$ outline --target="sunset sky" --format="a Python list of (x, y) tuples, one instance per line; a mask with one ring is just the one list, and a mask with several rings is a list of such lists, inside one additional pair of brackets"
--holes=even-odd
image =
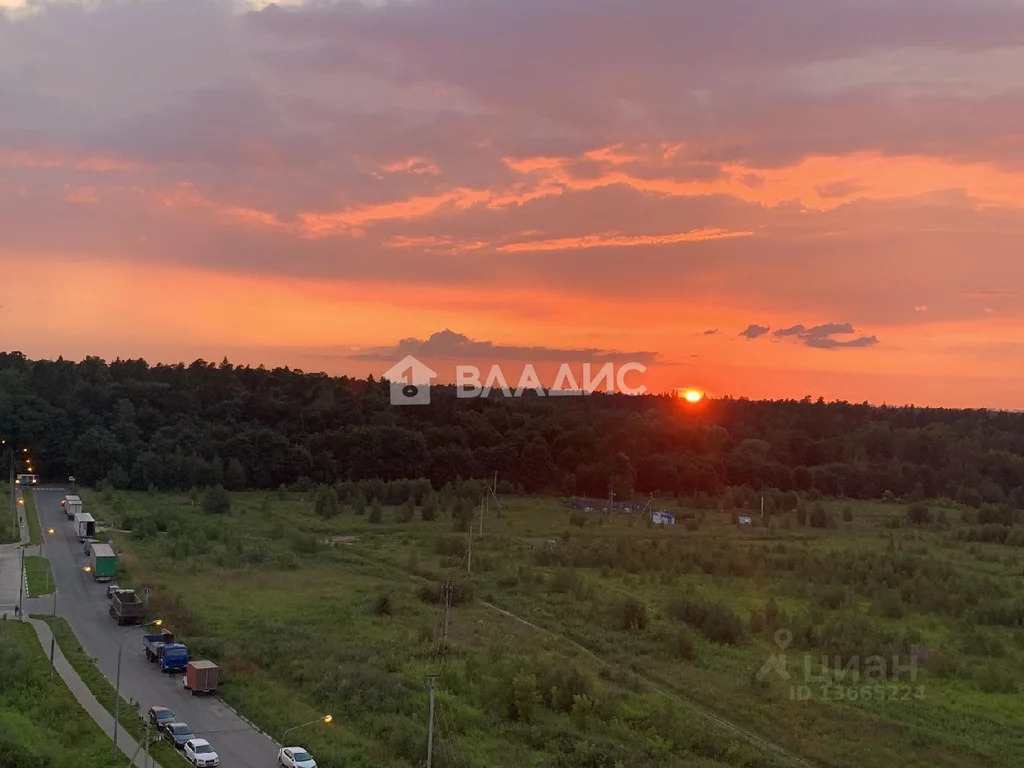
[(218, 360), (354, 375), (379, 375), (409, 351), (445, 374), (457, 363), (521, 365), (613, 360), (642, 362), (650, 391), (693, 386), (716, 396), (841, 398), (861, 402), (1024, 409), (1024, 2), (1015, 0), (432, 0), (247, 3), (242, 0), (0, 0), (0, 348), (36, 357), (144, 357), (151, 362)]

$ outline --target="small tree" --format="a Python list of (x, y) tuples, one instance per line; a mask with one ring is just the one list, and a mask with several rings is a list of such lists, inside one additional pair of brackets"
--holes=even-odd
[(421, 518), (425, 521), (431, 521), (436, 520), (439, 500), (436, 493), (430, 492), (425, 497), (420, 512)]
[(231, 503), (231, 498), (228, 492), (222, 487), (218, 485), (207, 490), (203, 497), (202, 506), (203, 510), (208, 514), (225, 514), (230, 511)]
[(414, 497), (410, 496), (399, 512), (399, 518), (400, 522), (407, 523), (412, 521), (415, 516), (415, 501)]
[(339, 506), (337, 492), (332, 486), (323, 485), (318, 488), (314, 502), (314, 509), (317, 515), (325, 519), (329, 519), (336, 516), (339, 511)]
[(246, 475), (244, 467), (237, 458), (233, 458), (228, 461), (224, 474), (225, 485), (229, 490), (236, 491), (242, 491), (246, 486)]
[(374, 524), (381, 523), (383, 517), (381, 503), (375, 498), (371, 504), (368, 519), (369, 522)]
[(843, 508), (842, 515), (843, 522), (850, 523), (853, 521), (853, 512), (851, 507), (848, 505)]
[(647, 627), (647, 618), (646, 605), (636, 598), (630, 597), (623, 600), (620, 605), (619, 614), (619, 622), (622, 629), (634, 631), (641, 631)]
[(919, 525), (926, 523), (930, 521), (930, 511), (927, 505), (922, 501), (916, 501), (907, 506), (907, 513), (908, 519), (912, 524)]
[(368, 503), (366, 497), (360, 492), (356, 492), (351, 498), (350, 505), (356, 515), (365, 515)]

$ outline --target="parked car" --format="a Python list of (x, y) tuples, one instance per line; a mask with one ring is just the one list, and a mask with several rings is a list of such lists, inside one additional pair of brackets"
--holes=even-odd
[(185, 742), (183, 750), (185, 759), (198, 768), (211, 768), (219, 766), (219, 757), (207, 740), (198, 738), (194, 738)]
[(170, 722), (164, 728), (164, 735), (176, 748), (183, 749), (186, 742), (195, 738), (195, 736), (188, 725), (182, 722)]
[(168, 708), (161, 706), (153, 706), (148, 711), (148, 717), (150, 722), (160, 731), (167, 725), (176, 721), (175, 714)]
[(300, 747), (285, 747), (279, 751), (278, 758), (278, 764), (284, 768), (317, 768), (317, 764), (311, 755), (304, 749)]
[(106, 591), (106, 595), (107, 599), (111, 599), (114, 593), (122, 589), (116, 584), (108, 584)]

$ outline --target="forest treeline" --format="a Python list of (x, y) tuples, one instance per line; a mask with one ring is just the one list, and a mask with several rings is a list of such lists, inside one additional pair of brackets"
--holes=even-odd
[(888, 493), (907, 498), (948, 497), (973, 506), (986, 502), (1024, 507), (1024, 414), (1000, 411), (891, 407), (818, 400), (755, 401), (725, 398), (692, 405), (677, 397), (594, 394), (586, 397), (456, 398), (454, 387), (433, 387), (429, 406), (391, 406), (388, 381), (337, 377), (285, 368), (266, 369), (196, 361), (190, 365), (149, 365), (143, 360), (34, 361), (15, 351), (0, 354), (0, 433), (10, 445), (28, 447), (44, 481), (74, 476), (88, 486), (106, 481), (117, 488), (175, 490), (221, 485), (229, 489), (274, 488), (300, 481), (320, 484), (377, 479), (427, 478), (436, 489), (462, 478), (489, 478), (497, 471), (505, 486), (519, 490), (623, 499), (642, 494), (712, 496), (736, 486), (876, 499)]

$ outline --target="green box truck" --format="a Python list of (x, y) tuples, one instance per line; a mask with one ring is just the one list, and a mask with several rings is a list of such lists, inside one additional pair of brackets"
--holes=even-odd
[(90, 545), (91, 565), (93, 578), (97, 581), (108, 581), (112, 579), (116, 572), (116, 555), (110, 545), (95, 542)]

